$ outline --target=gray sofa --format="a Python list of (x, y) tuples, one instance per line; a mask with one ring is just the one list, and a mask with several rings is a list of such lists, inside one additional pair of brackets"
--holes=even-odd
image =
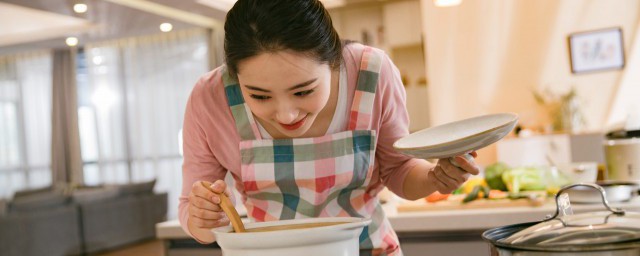
[(69, 255), (94, 254), (155, 237), (155, 224), (166, 220), (167, 206), (167, 193), (153, 193), (154, 181), (143, 183), (97, 187), (86, 187), (70, 189), (51, 188), (20, 192), (16, 193), (12, 201), (0, 203), (0, 255), (7, 256), (52, 255)]

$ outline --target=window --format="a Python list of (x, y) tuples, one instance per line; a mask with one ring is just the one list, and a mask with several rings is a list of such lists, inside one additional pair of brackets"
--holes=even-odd
[(4, 198), (11, 197), (15, 191), (30, 188), (49, 186), (51, 182), (51, 171), (50, 166), (51, 160), (51, 88), (52, 60), (50, 52), (39, 52), (12, 56), (0, 57), (0, 197)]
[(157, 179), (156, 190), (169, 192), (169, 218), (177, 217), (177, 200), (181, 187), (181, 159), (178, 136), (181, 129), (186, 102), (193, 86), (198, 78), (208, 70), (207, 36), (205, 30), (190, 30), (158, 35), (150, 37), (121, 40), (102, 44), (88, 45), (78, 56), (78, 87), (79, 107), (78, 111), (85, 184), (90, 185), (108, 183), (118, 183), (135, 182)]

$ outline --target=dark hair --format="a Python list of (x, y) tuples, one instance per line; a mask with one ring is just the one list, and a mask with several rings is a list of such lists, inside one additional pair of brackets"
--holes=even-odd
[(231, 75), (236, 77), (238, 70), (238, 63), (244, 59), (258, 55), (264, 52), (275, 52), (283, 50), (292, 50), (302, 53), (307, 54), (321, 63), (327, 63), (334, 69), (338, 67), (342, 59), (342, 44), (338, 35), (332, 24), (331, 17), (320, 1), (316, 0), (238, 0), (227, 14), (224, 27), (225, 31), (224, 47), (226, 64)]

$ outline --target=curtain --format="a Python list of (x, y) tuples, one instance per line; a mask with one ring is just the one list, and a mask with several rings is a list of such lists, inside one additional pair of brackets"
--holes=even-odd
[(82, 164), (79, 139), (77, 108), (76, 80), (75, 49), (54, 50), (53, 61), (53, 98), (52, 121), (52, 141), (51, 145), (52, 151), (52, 170), (53, 180), (57, 183), (82, 184)]
[[(81, 94), (79, 112), (80, 120), (85, 180), (87, 184), (136, 182), (157, 179), (156, 190), (169, 192), (169, 198), (177, 199), (180, 193), (182, 160), (179, 140), (186, 103), (192, 88), (199, 77), (207, 72), (211, 56), (208, 50), (210, 34), (205, 29), (187, 30), (89, 45), (84, 50), (84, 59), (86, 66), (86, 81), (79, 81)], [(176, 217), (177, 200), (169, 200), (169, 217)]]
[(635, 37), (630, 45), (627, 49), (627, 62), (624, 73), (621, 78), (608, 110), (607, 126), (613, 129), (618, 128), (623, 128), (629, 130), (636, 130), (640, 129), (640, 101), (637, 99), (640, 98), (640, 72), (638, 72), (640, 65), (640, 16), (635, 31)]
[(51, 159), (51, 77), (52, 61), (50, 52), (41, 51), (8, 56), (0, 56), (0, 197), (4, 198), (12, 196), (15, 191), (23, 189), (49, 186), (51, 182), (51, 171), (50, 167)]

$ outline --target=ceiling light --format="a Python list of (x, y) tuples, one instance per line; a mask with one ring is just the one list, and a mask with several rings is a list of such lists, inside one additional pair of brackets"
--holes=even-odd
[(72, 47), (77, 45), (78, 43), (78, 38), (74, 37), (67, 37), (65, 41), (68, 46)]
[(168, 32), (172, 30), (173, 28), (172, 24), (170, 23), (162, 23), (159, 28), (163, 32)]
[(92, 59), (93, 63), (96, 65), (101, 65), (103, 62), (103, 57), (101, 56), (94, 56)]
[(88, 8), (86, 4), (82, 3), (76, 3), (78, 4), (74, 4), (73, 9), (76, 13), (84, 13), (86, 12)]
[(459, 5), (462, 1), (463, 0), (434, 0), (434, 5), (438, 7), (447, 7)]

